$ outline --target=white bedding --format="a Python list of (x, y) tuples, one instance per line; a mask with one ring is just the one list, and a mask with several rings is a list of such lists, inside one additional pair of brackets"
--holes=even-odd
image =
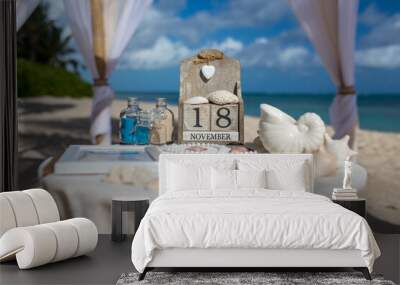
[(201, 197), (197, 191), (190, 191), (166, 193), (155, 200), (151, 205), (140, 225), (132, 243), (132, 261), (137, 270), (141, 273), (152, 258), (155, 249), (175, 248), (270, 248), (279, 249), (283, 248), (294, 249), (359, 249), (367, 267), (372, 271), (374, 260), (381, 254), (367, 222), (360, 216), (334, 203), (325, 197), (307, 192), (249, 189), (235, 192), (219, 192), (218, 197), (202, 192)]

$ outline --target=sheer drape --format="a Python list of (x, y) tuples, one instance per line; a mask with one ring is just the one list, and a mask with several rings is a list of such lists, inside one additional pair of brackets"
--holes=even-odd
[(20, 28), (26, 21), (35, 9), (40, 2), (40, 0), (17, 0), (16, 3), (16, 12), (17, 22), (16, 20), (17, 26), (17, 30), (21, 29)]
[[(110, 144), (111, 140), (111, 104), (114, 97), (114, 92), (107, 83), (107, 79), (115, 67), (121, 54), (126, 47), (139, 24), (146, 10), (151, 4), (152, 0), (70, 0), (64, 0), (66, 12), (71, 28), (72, 34), (82, 54), (87, 67), (90, 71), (95, 83), (94, 88), (94, 95), (92, 109), (92, 116), (91, 135), (93, 143), (96, 143), (96, 136), (103, 135), (103, 140), (97, 143)], [(102, 17), (102, 19), (92, 19), (93, 10), (96, 14), (101, 10), (100, 15), (93, 15), (96, 17)], [(94, 5), (96, 5), (96, 9), (92, 10)]]
[(337, 94), (330, 108), (331, 123), (335, 130), (335, 137), (340, 138), (347, 134), (351, 134), (351, 142), (354, 142), (355, 130), (358, 124), (358, 112), (354, 85), (355, 81), (354, 76), (354, 51), (356, 27), (358, 4), (358, 0), (289, 0), (290, 5), (304, 30), (319, 54), (322, 62), (329, 73), (333, 81), (337, 87)]

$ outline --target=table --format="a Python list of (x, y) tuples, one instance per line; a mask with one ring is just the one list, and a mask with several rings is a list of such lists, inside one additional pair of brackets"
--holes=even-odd
[[(93, 221), (97, 227), (99, 234), (111, 234), (112, 230), (112, 215), (111, 211), (112, 205), (112, 199), (116, 197), (133, 197), (137, 200), (146, 199), (150, 201), (154, 200), (159, 194), (154, 191), (140, 187), (135, 187), (130, 185), (116, 184), (108, 183), (104, 181), (104, 175), (65, 175), (51, 174), (41, 179), (42, 187), (47, 190), (55, 199), (62, 219), (66, 219), (76, 217), (84, 217)], [(127, 225), (127, 231), (131, 234), (134, 230), (133, 223)], [(124, 218), (132, 221), (134, 217), (132, 213), (128, 212)]]
[(337, 204), (338, 204), (347, 209), (356, 213), (364, 218), (366, 218), (366, 200), (364, 199), (358, 198), (360, 199), (350, 200), (339, 200), (333, 199), (332, 201)]
[(117, 197), (112, 199), (112, 241), (123, 241), (126, 236), (123, 232), (123, 228), (122, 219), (123, 212), (130, 211), (134, 212), (135, 226), (135, 233), (140, 225), (141, 220), (144, 216), (149, 206), (149, 199), (137, 199), (127, 196), (129, 197)]

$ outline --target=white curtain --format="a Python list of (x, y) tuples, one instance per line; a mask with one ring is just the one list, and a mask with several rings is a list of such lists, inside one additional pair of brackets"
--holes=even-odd
[[(358, 4), (358, 0), (288, 0), (295, 14), (307, 35), (313, 44), (330, 76), (337, 87), (338, 92), (330, 108), (331, 123), (335, 130), (335, 138), (342, 138), (346, 133), (354, 136), (358, 121), (358, 113), (354, 85), (355, 81), (354, 76), (354, 52), (356, 28)], [(352, 137), (352, 142), (354, 142), (354, 137)]]
[(16, 2), (16, 6), (17, 26), (17, 32), (20, 28), (26, 21), (35, 9), (39, 3), (41, 1), (39, 0), (17, 0)]
[[(151, 4), (153, 0), (102, 0), (106, 56), (105, 60), (107, 77), (111, 74), (117, 63), (120, 56), (127, 45), (143, 17), (144, 13)], [(97, 79), (99, 76), (95, 60), (93, 48), (93, 33), (92, 29), (90, 0), (64, 0), (66, 12), (71, 28), (72, 34), (84, 59), (86, 65), (90, 71), (93, 79)], [(115, 94), (109, 85), (102, 86), (94, 86), (94, 95), (92, 107), (92, 120), (91, 131), (92, 142), (95, 143), (95, 139), (97, 135), (105, 135), (105, 139), (101, 143), (106, 144), (111, 144), (111, 104)]]

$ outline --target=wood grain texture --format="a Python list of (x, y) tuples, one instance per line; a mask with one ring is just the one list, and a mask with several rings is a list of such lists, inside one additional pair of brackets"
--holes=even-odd
[(239, 105), (235, 104), (219, 105), (211, 104), (211, 131), (238, 131), (238, 122), (239, 116), (238, 109)]
[(95, 58), (96, 67), (98, 72), (98, 78), (96, 78), (100, 85), (105, 84), (107, 80), (106, 75), (106, 70), (107, 72), (105, 57), (106, 57), (105, 34), (104, 25), (104, 21), (103, 0), (91, 0), (90, 3), (91, 11), (91, 15), (92, 15), (91, 19), (93, 38), (93, 51)]
[(210, 131), (210, 104), (200, 104), (196, 105), (184, 104), (184, 110), (183, 114), (184, 118), (184, 123), (183, 127), (184, 131)]
[[(239, 139), (235, 142), (244, 144), (244, 109), (240, 83), (240, 64), (238, 60), (225, 57), (223, 59), (213, 60), (207, 63), (216, 67), (215, 75), (210, 80), (205, 80), (201, 75), (201, 68), (205, 63), (196, 63), (197, 55), (182, 61), (180, 68), (180, 91), (179, 106), (178, 110), (179, 114), (178, 127), (178, 143), (184, 143), (183, 132), (187, 128), (184, 106), (184, 101), (189, 98), (196, 96), (200, 96), (207, 97), (208, 94), (214, 91), (221, 90), (226, 90), (231, 92), (238, 96), (239, 100), (237, 115), (237, 128), (239, 131)], [(216, 143), (224, 144), (228, 142), (221, 141)], [(217, 130), (221, 132), (223, 128)]]

